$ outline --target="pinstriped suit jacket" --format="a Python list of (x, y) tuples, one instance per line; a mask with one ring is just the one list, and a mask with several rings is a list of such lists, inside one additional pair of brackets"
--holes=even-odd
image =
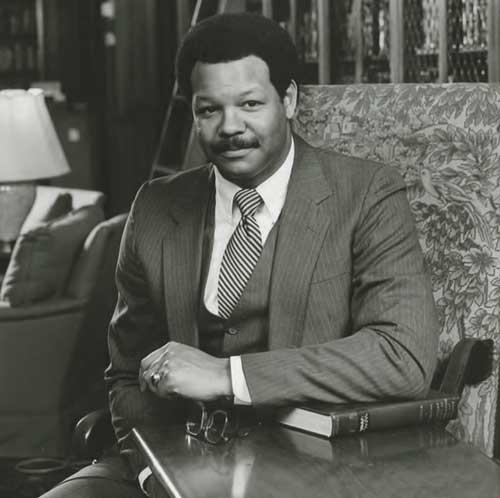
[[(389, 397), (417, 397), (426, 394), (436, 361), (438, 328), (429, 280), (424, 271), (423, 260), (402, 181), (395, 171), (382, 165), (312, 148), (296, 136), (296, 155), (286, 200), (282, 213), (271, 279), (269, 311), (269, 351), (242, 355), (242, 366), (255, 405), (321, 400), (335, 402), (374, 400)], [(209, 191), (210, 167), (204, 166), (168, 179), (157, 180), (143, 186), (135, 199), (124, 234), (117, 268), (118, 302), (109, 330), (110, 365), (105, 376), (109, 384), (111, 409), (118, 436), (123, 436), (132, 425), (155, 417), (165, 423), (179, 413), (172, 404), (138, 392), (137, 377), (140, 359), (169, 340), (198, 345), (196, 316), (201, 295), (200, 282), (202, 237)]]

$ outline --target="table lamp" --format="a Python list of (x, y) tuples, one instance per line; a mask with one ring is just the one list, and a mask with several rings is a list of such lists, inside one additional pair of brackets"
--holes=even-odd
[(0, 245), (14, 241), (18, 236), (23, 223), (31, 209), (35, 199), (36, 189), (35, 180), (45, 179), (62, 175), (71, 171), (61, 146), (44, 100), (43, 91), (38, 89), (22, 90), (0, 90)]

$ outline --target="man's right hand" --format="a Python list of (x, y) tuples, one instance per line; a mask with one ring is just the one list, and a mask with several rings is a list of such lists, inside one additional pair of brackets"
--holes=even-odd
[[(168, 398), (174, 396), (181, 396), (186, 398), (207, 401), (213, 400), (223, 396), (232, 396), (232, 390), (230, 367), (230, 360), (226, 358), (218, 358), (210, 355), (196, 348), (183, 344), (171, 341), (151, 353), (142, 360), (139, 373), (139, 383), (142, 391), (148, 389), (159, 397)], [(158, 376), (158, 381), (154, 381), (154, 375)]]

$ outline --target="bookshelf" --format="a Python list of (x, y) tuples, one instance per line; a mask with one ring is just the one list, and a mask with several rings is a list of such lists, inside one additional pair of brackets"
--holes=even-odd
[(43, 75), (43, 9), (42, 0), (0, 0), (0, 88), (28, 88), (31, 82), (40, 79)]
[(301, 0), (265, 1), (247, 0), (245, 7), (247, 11), (254, 12), (260, 11), (263, 15), (273, 18), (289, 32), (297, 47), (300, 63), (300, 73), (299, 78), (302, 83), (328, 83), (330, 79), (331, 48), (330, 23), (330, 11), (336, 7), (331, 7), (331, 2), (324, 0)]
[(314, 84), (329, 84), (407, 82), (460, 82), (500, 81), (500, 2), (496, 0), (253, 0), (246, 0), (246, 10), (256, 11), (273, 18), (289, 31), (297, 46), (301, 61), (301, 82)]

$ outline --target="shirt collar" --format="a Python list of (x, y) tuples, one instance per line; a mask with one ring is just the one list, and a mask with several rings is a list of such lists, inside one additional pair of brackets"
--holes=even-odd
[[(273, 222), (276, 222), (282, 210), (285, 200), (289, 181), (291, 174), (295, 152), (294, 142), (292, 137), (290, 149), (282, 165), (267, 179), (255, 188), (262, 198), (265, 206), (268, 210)], [(214, 164), (216, 195), (216, 203), (219, 213), (226, 218), (232, 218), (233, 212), (233, 203), (234, 195), (242, 188), (237, 185), (225, 179)]]

